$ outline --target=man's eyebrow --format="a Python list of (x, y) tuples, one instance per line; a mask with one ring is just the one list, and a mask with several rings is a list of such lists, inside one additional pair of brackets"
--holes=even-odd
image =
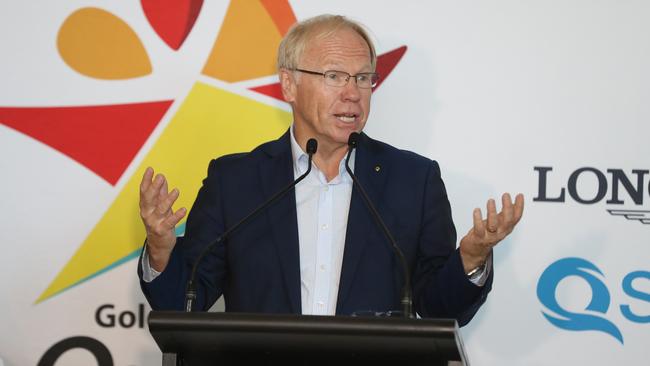
[[(341, 64), (325, 63), (322, 67), (322, 71), (336, 71), (347, 72)], [(366, 73), (370, 73), (374, 72), (371, 65), (365, 65), (356, 72), (350, 74)]]

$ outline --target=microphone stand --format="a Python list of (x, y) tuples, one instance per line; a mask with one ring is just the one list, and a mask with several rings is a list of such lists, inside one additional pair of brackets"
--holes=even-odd
[(313, 138), (308, 140), (307, 145), (308, 163), (308, 167), (307, 171), (290, 184), (263, 203), (233, 226), (220, 235), (205, 248), (194, 263), (190, 278), (187, 284), (185, 296), (185, 312), (192, 312), (193, 304), (197, 296), (195, 278), (198, 267), (202, 260), (209, 251), (217, 245), (225, 241), (230, 235), (233, 232), (257, 215), (286, 194), (292, 189), (311, 172), (313, 155), (317, 152), (317, 141)]
[(379, 227), (381, 228), (384, 234), (390, 243), (400, 262), (403, 270), (404, 280), (401, 296), (401, 303), (404, 318), (413, 318), (412, 307), (412, 297), (409, 268), (403, 253), (386, 225), (368, 196), (366, 192), (359, 182), (357, 178), (350, 168), (349, 163), (352, 151), (357, 147), (359, 135), (356, 131), (350, 134), (348, 142), (349, 149), (346, 158), (346, 170), (353, 180), (354, 185), (357, 187), (365, 203)]

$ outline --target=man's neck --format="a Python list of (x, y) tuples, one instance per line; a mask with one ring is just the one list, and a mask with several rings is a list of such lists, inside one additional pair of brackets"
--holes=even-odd
[[(313, 161), (323, 173), (328, 181), (330, 181), (336, 177), (339, 173), (339, 166), (342, 159), (344, 159), (348, 151), (348, 147), (347, 144), (333, 143), (326, 141), (321, 141), (322, 139), (318, 141), (318, 148), (316, 153), (313, 158)], [(303, 151), (306, 151), (306, 146), (308, 138), (304, 136), (296, 129), (294, 124), (294, 136), (297, 142)]]
[(347, 145), (343, 145), (336, 148), (330, 149), (324, 149), (325, 151), (321, 150), (321, 147), (319, 146), (318, 150), (314, 157), (314, 162), (324, 174), (328, 182), (335, 178), (339, 173), (339, 168), (341, 160), (344, 159), (347, 153), (348, 149)]

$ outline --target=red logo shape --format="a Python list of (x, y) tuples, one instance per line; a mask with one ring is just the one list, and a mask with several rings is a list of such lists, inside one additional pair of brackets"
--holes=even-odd
[(161, 39), (171, 48), (175, 50), (179, 49), (189, 34), (193, 27), (203, 4), (203, 0), (141, 0), (141, 4), (146, 17), (152, 27)]
[(63, 153), (91, 170), (111, 184), (115, 185), (169, 107), (172, 101), (154, 102), (131, 104), (96, 106), (53, 107), (0, 107), (0, 123), (19, 131)]

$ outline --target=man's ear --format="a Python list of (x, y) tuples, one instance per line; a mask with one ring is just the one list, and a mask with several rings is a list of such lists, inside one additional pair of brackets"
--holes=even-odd
[(284, 98), (286, 102), (291, 103), (295, 101), (296, 95), (296, 81), (294, 73), (286, 69), (279, 69), (279, 78), (281, 86), (282, 93)]

